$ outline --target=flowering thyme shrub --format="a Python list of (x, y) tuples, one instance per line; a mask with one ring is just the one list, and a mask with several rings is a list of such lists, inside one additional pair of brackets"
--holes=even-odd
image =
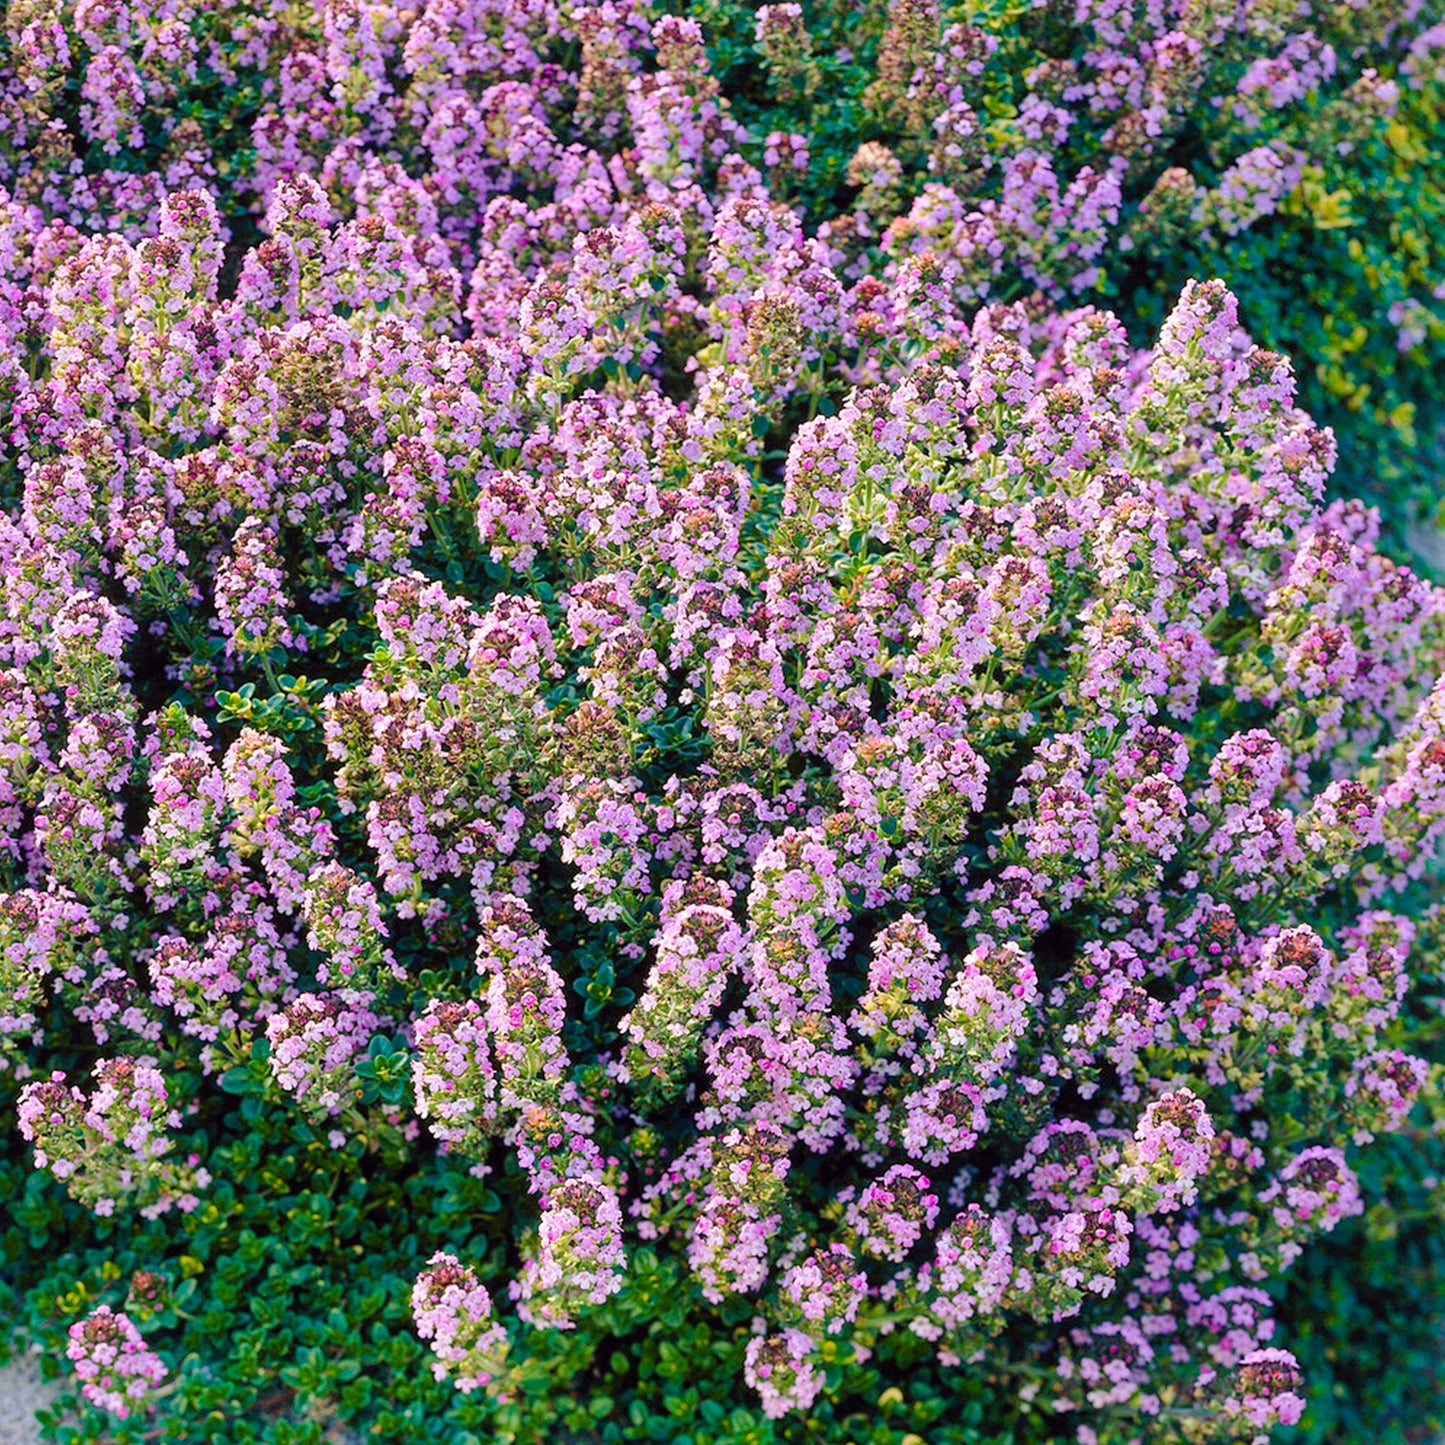
[[(55, 262), (40, 218), (16, 205), (6, 468), (16, 505), (0, 525), (5, 721), (4, 1078), (34, 1170), (5, 1249), (16, 1258), (85, 1208), (110, 1255), (32, 1293), (31, 1316), (70, 1335), (93, 1434), (119, 1397), (138, 1431), (151, 1405), (198, 1434), (259, 1404), (273, 1440), (316, 1439), (329, 1412), (398, 1439), (665, 1431), (687, 1416), (704, 1439), (785, 1436), (800, 1409), (846, 1438), (896, 1439), (936, 1423), (962, 1391), (976, 1419), (1111, 1437), (1252, 1438), (1301, 1415), (1305, 1382), (1275, 1327), (1269, 1290), (1313, 1239), (1361, 1212), (1356, 1167), (1430, 1082), (1397, 1026), (1437, 924), (1412, 914), (1445, 826), (1442, 598), (1375, 548), (1377, 517), (1358, 503), (1322, 504), (1335, 443), (1296, 408), (1290, 363), (1249, 343), (1222, 284), (1191, 282), (1145, 355), (1107, 312), (972, 305), (923, 258), (865, 277), (726, 161), (698, 32), (667, 20), (653, 30), (675, 127), (613, 167), (593, 214), (500, 197), (450, 242), (419, 210), (341, 220), (315, 180), (277, 180), (259, 245), (221, 287), (221, 217), (203, 192), (169, 195), (152, 238), (92, 237)], [(355, 1292), (309, 1252), (332, 1237), (374, 1270)], [(892, 1374), (909, 1381), (906, 1414), (867, 1422)], [(686, 209), (658, 200), (659, 166)]]

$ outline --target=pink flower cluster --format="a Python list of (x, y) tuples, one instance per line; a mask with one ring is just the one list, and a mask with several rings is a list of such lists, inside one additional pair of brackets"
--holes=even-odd
[(94, 1086), (89, 1094), (66, 1082), (66, 1074), (57, 1070), (46, 1080), (25, 1084), (16, 1110), (21, 1136), (35, 1145), (35, 1164), (66, 1184), (69, 1193), (99, 1216), (113, 1215), (121, 1207), (134, 1206), (149, 1217), (174, 1207), (190, 1212), (199, 1202), (196, 1192), (210, 1183), (210, 1175), (193, 1155), (183, 1166), (164, 1159), (174, 1146), (166, 1131), (180, 1126), (180, 1114), (170, 1106), (162, 1074), (149, 1063), (116, 1058), (99, 1061), (94, 1070)]
[(276, 1083), (303, 1106), (324, 1114), (338, 1114), (350, 1102), (355, 1083), (352, 1065), (379, 1026), (379, 1020), (363, 1005), (352, 1005), (336, 994), (304, 993), (266, 1020), (266, 1037), (270, 1045), (269, 1066)]
[(430, 1342), (437, 1359), (435, 1369), (439, 1379), (451, 1374), (457, 1388), (466, 1393), (486, 1386), (501, 1368), (507, 1352), (507, 1333), (493, 1317), (491, 1297), (469, 1268), (452, 1255), (441, 1251), (430, 1259), (427, 1269), (419, 1275), (412, 1290), (411, 1307), (419, 1335)]
[(99, 1305), (91, 1314), (70, 1327), (67, 1354), (81, 1383), (82, 1394), (93, 1404), (124, 1421), (143, 1406), (153, 1387), (163, 1382), (168, 1372), (160, 1357), (148, 1347), (135, 1325), (124, 1313), (116, 1313), (107, 1305)]
[[(1310, 169), (1335, 161), (1390, 125), (1401, 81), (1418, 85), (1428, 75), (1437, 27), (1425, 28), (1428, 11), (1302, 8), (1287, 15), (1267, 3), (1244, 3), (1229, 13), (1174, 0), (1143, 7), (1089, 3), (1050, 9), (1048, 20), (1015, 31), (983, 12), (955, 24), (937, 0), (893, 0), (866, 106), (888, 139), (864, 141), (847, 170), (858, 189), (854, 210), (828, 222), (830, 234), (855, 251), (879, 235), (902, 273), (909, 256), (934, 256), (936, 283), (981, 299), (1006, 293), (1017, 277), (1057, 297), (1091, 291), (1131, 251), (1163, 256), (1179, 244), (1237, 235), (1275, 213)], [(811, 40), (792, 7), (770, 6), (760, 18), (757, 44), (782, 95), (805, 71)], [(1008, 96), (1010, 120), (998, 120), (1000, 96)], [(1432, 300), (1423, 290), (1410, 306), (1427, 310)], [(1182, 154), (1193, 170), (1170, 162)]]

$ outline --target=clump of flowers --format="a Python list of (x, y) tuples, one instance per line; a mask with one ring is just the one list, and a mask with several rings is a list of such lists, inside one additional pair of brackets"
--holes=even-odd
[(174, 1206), (189, 1211), (199, 1202), (194, 1192), (209, 1182), (209, 1174), (193, 1159), (181, 1166), (165, 1158), (175, 1145), (166, 1131), (180, 1126), (180, 1115), (169, 1104), (163, 1075), (153, 1067), (124, 1058), (100, 1061), (95, 1067), (93, 1089), (87, 1094), (57, 1071), (47, 1080), (29, 1083), (23, 1087), (18, 1107), (19, 1131), (35, 1147), (35, 1163), (66, 1183), (69, 1194), (99, 1215), (107, 1216), (130, 1204), (155, 1214)]
[(92, 1404), (122, 1420), (144, 1410), (146, 1398), (167, 1376), (167, 1367), (148, 1345), (126, 1314), (114, 1312), (108, 1305), (100, 1305), (88, 1316), (70, 1327), (67, 1354), (81, 1383), (82, 1393)]
[(812, 1360), (813, 1346), (809, 1336), (800, 1331), (793, 1330), (770, 1336), (755, 1338), (747, 1348), (744, 1371), (747, 1382), (757, 1393), (768, 1418), (779, 1418), (794, 1410), (806, 1410), (818, 1397), (824, 1381)]
[(351, 1101), (356, 1088), (353, 1065), (378, 1027), (379, 1020), (364, 1005), (352, 1004), (335, 994), (302, 994), (285, 1008), (272, 1015), (266, 1023), (270, 1070), (278, 1085), (306, 1108), (325, 1114), (337, 1114)]
[(1134, 1146), (1140, 1181), (1156, 1210), (1180, 1207), (1193, 1201), (1197, 1194), (1197, 1181), (1205, 1174), (1213, 1158), (1214, 1128), (1202, 1101), (1186, 1088), (1159, 1098), (1147, 1107), (1136, 1128)]
[(437, 1358), (434, 1367), (439, 1379), (450, 1375), (459, 1390), (468, 1392), (487, 1386), (503, 1369), (507, 1351), (507, 1333), (493, 1317), (491, 1298), (472, 1270), (453, 1256), (441, 1251), (430, 1260), (427, 1269), (417, 1277), (411, 1296), (411, 1308), (420, 1336), (429, 1342)]
[(326, 957), (324, 969), (318, 971), (319, 980), (357, 995), (371, 996), (393, 976), (399, 976), (386, 941), (386, 932), (372, 884), (333, 859), (316, 867), (307, 879), (301, 911), (308, 927), (308, 943)]
[(520, 1315), (534, 1325), (570, 1328), (574, 1311), (603, 1303), (622, 1286), (621, 1271), (625, 1262), (621, 1209), (616, 1193), (604, 1180), (585, 1177), (567, 1177), (547, 1188), (540, 1220), (536, 1252), (528, 1259), (514, 1291)]
[(433, 1000), (415, 1024), (416, 1057), (412, 1077), (417, 1115), (440, 1143), (475, 1157), (486, 1153), (488, 1139), (499, 1129), (496, 1071), (483, 1008), (474, 1000)]
[(1227, 1413), (1256, 1431), (1265, 1430), (1276, 1424), (1290, 1425), (1298, 1423), (1304, 1412), (1304, 1401), (1298, 1392), (1302, 1379), (1297, 1360), (1287, 1350), (1263, 1349), (1251, 1352), (1240, 1361), (1234, 1373), (1232, 1393), (1227, 1397), (1224, 1407)]

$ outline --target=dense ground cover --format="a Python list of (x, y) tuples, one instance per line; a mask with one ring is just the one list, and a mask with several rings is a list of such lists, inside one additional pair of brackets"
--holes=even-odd
[[(536, 2), (234, 14), (11, 7), (3, 489), (4, 900), (0, 902), (0, 1099), (12, 1110), (0, 1291), (85, 1388), (80, 1439), (317, 1440), (338, 1415), (379, 1439), (1213, 1440), (1284, 1430), (1407, 1432), (1434, 1408), (1415, 1320), (1379, 1339), (1379, 1288), (1414, 1282), (1420, 1317), (1437, 1308), (1435, 1074), (1439, 1027), (1438, 841), (1445, 824), (1442, 596), (1379, 546), (1380, 516), (1331, 494), (1337, 441), (1295, 397), (1323, 353), (1258, 347), (1239, 323), (1257, 299), (1166, 268), (1281, 233), (1307, 176), (1226, 243), (1195, 218), (1125, 294), (1113, 278), (1139, 262), (1137, 188), (1215, 114), (1209, 95), (1255, 56), (1177, 33), (1201, 67), (1122, 167), (1087, 169), (1109, 107), (1039, 151), (1040, 104), (994, 89), (977, 190), (928, 183), (936, 90), (919, 84), (919, 56), (1018, 87), (1025, 45), (1088, 73), (1067, 14), (1000, 10), (971, 50), (925, 6), (869, 14), (851, 56), (820, 35), (806, 51), (787, 6), (751, 19), (768, 91), (730, 55), (740, 20)], [(1426, 57), (1422, 13), (1374, 24), (1340, 9), (1310, 55)], [(1270, 106), (1261, 136), (1303, 135), (1324, 91)], [(1387, 384), (1426, 384), (1429, 326)], [(847, 178), (847, 135), (873, 146), (876, 171)], [(1269, 315), (1306, 313), (1296, 266)], [(1198, 149), (1222, 167), (1238, 115)], [(1200, 168), (1203, 216), (1229, 192)], [(1116, 295), (1129, 322), (1078, 302)]]

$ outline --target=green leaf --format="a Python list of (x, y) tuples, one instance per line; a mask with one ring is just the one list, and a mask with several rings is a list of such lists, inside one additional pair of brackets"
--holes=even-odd
[(244, 1095), (256, 1092), (258, 1085), (251, 1067), (244, 1065), (239, 1065), (226, 1070), (220, 1077), (218, 1081), (222, 1090), (235, 1095)]

